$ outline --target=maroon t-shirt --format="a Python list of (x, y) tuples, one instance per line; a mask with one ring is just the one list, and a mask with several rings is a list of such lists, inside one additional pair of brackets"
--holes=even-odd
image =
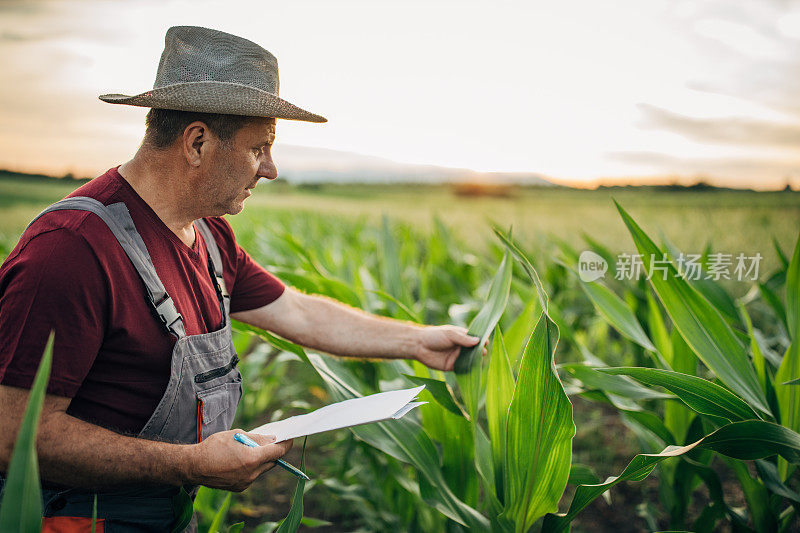
[[(0, 384), (30, 388), (50, 331), (55, 329), (55, 344), (48, 393), (72, 398), (67, 413), (110, 429), (135, 434), (143, 428), (167, 388), (174, 340), (151, 311), (141, 279), (109, 228), (98, 216), (87, 212), (70, 210), (47, 213), (30, 226), (0, 268)], [(209, 273), (206, 244), (198, 230), (193, 248), (188, 247), (172, 232), (115, 168), (77, 189), (70, 196), (91, 196), (106, 205), (124, 201), (152, 259), (157, 273), (183, 318), (187, 336), (218, 330), (222, 320), (219, 304)], [(205, 218), (221, 253), (226, 286), (231, 294), (231, 312), (254, 309), (272, 302), (282, 294), (285, 285), (261, 267), (236, 243), (231, 227), (224, 218)]]

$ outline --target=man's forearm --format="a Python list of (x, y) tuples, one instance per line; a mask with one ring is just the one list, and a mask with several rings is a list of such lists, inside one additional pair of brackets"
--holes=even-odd
[(418, 348), (418, 332), (421, 326), (389, 318), (376, 316), (324, 297), (299, 294), (294, 305), (301, 307), (295, 310), (302, 319), (302, 327), (296, 327), (287, 338), (304, 346), (336, 355), (343, 355), (360, 357), (399, 358), (413, 358)]
[(73, 417), (63, 412), (53, 412), (42, 418), (37, 443), (41, 476), (46, 481), (73, 486), (99, 488), (122, 484), (137, 483), (178, 485), (190, 482), (191, 446), (154, 441), (121, 435)]

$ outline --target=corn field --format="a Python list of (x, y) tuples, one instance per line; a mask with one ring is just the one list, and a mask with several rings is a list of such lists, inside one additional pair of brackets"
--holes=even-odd
[[(655, 240), (618, 204), (619, 224), (626, 228), (648, 274), (639, 279), (583, 281), (577, 270), (579, 251), (562, 240), (531, 248), (516, 238), (513, 228), (497, 227), (481, 253), (469, 247), (439, 218), (427, 232), (386, 216), (378, 223), (327, 215), (270, 214), (269, 226), (245, 213), (234, 222), (240, 243), (263, 265), (290, 286), (378, 314), (417, 323), (464, 325), (483, 342), (463, 351), (452, 374), (433, 371), (416, 362), (398, 360), (375, 362), (331, 358), (243, 324), (234, 324), (245, 389), (235, 426), (247, 428), (344, 399), (425, 384), (421, 399), (430, 403), (403, 418), (309, 437), (302, 461), (313, 481), (296, 484), (273, 470), (262, 484), (239, 496), (203, 487), (194, 503), (202, 531), (411, 531), (599, 531), (613, 526), (582, 521), (583, 512), (604, 500), (612, 506), (619, 487), (650, 483), (652, 498), (620, 518), (624, 530), (789, 532), (798, 529), (800, 428), (800, 241), (790, 250), (773, 244), (780, 264), (745, 288), (705, 276), (693, 281), (680, 275), (676, 260), (681, 253), (667, 235)], [(50, 353), (46, 350), (14, 453), (0, 512), (0, 531), (37, 531), (41, 513), (34, 433), (49, 370)], [(586, 413), (612, 413), (615, 426), (594, 428), (610, 439), (601, 444), (630, 452), (622, 466), (592, 459), (614, 453), (578, 446)], [(613, 274), (615, 253), (588, 236), (584, 248), (605, 259)], [(655, 273), (650, 259), (664, 256), (672, 260)], [(274, 499), (273, 506), (261, 513), (257, 506)], [(703, 252), (704, 269), (713, 249)]]

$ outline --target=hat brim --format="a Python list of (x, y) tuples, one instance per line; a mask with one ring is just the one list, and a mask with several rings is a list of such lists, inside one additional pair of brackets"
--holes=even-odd
[(228, 114), (259, 117), (270, 117), (319, 123), (328, 122), (326, 118), (306, 111), (271, 93), (254, 87), (237, 83), (214, 81), (202, 81), (176, 84), (158, 88), (133, 96), (118, 94), (105, 94), (98, 97), (104, 102), (154, 108), (207, 113)]

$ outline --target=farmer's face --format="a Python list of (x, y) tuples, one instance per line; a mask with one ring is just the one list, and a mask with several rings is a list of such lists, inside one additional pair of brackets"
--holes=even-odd
[(277, 178), (277, 169), (272, 159), (271, 149), (275, 136), (275, 118), (260, 118), (253, 120), (236, 132), (233, 138), (227, 142), (217, 141), (210, 155), (208, 178), (209, 189), (207, 198), (211, 203), (212, 210), (220, 216), (224, 214), (236, 214), (242, 211), (246, 199), (261, 178), (272, 179)]

